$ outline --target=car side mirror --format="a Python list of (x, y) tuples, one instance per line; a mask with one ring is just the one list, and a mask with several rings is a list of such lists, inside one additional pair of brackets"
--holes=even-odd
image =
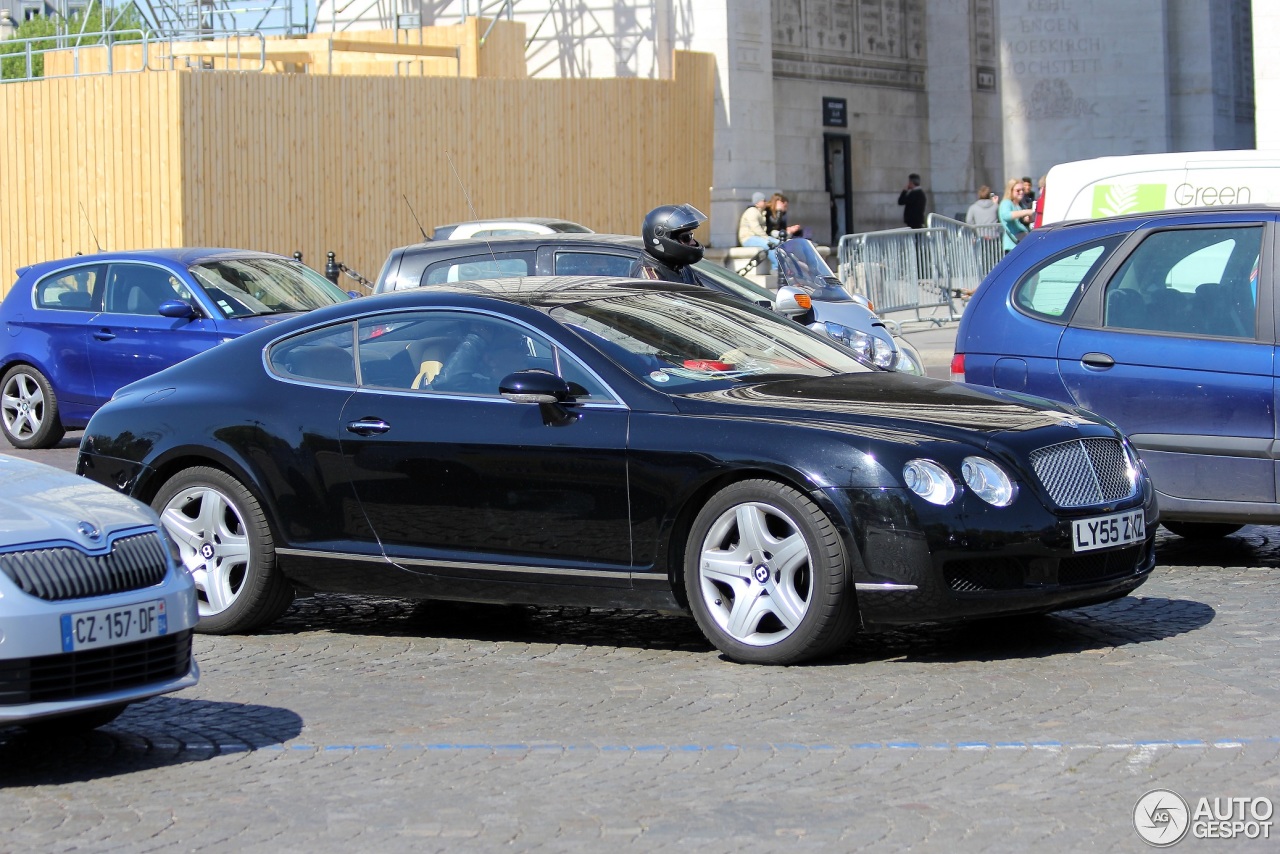
[(201, 316), (201, 312), (192, 304), (183, 300), (168, 300), (161, 303), (158, 307), (158, 313), (162, 316), (177, 319), (193, 319)]
[(570, 384), (561, 377), (546, 370), (532, 369), (512, 373), (503, 378), (499, 385), (499, 392), (506, 399), (513, 402), (539, 404), (544, 424), (555, 427), (566, 426), (575, 422), (578, 416), (566, 410), (563, 404), (573, 399)]
[(793, 318), (806, 313), (812, 309), (812, 301), (808, 295), (793, 287), (779, 287), (773, 306), (775, 312), (784, 316)]
[(572, 396), (569, 384), (562, 378), (547, 371), (534, 369), (520, 371), (509, 374), (500, 381), (499, 393), (508, 400), (519, 403), (558, 404), (569, 400)]

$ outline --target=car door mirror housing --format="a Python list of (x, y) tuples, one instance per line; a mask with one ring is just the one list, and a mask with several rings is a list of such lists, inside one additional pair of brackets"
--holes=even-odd
[(200, 316), (200, 311), (193, 305), (187, 301), (174, 299), (162, 302), (158, 307), (158, 312), (161, 316), (178, 319), (192, 319)]
[(569, 384), (562, 377), (544, 370), (531, 369), (511, 373), (504, 377), (499, 386), (499, 393), (508, 400), (519, 403), (548, 404), (560, 404), (573, 398)]

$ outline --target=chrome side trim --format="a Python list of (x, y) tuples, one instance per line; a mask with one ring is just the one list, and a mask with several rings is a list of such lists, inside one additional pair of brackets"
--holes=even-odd
[(283, 554), (292, 556), (305, 557), (339, 559), (351, 561), (378, 562), (391, 562), (383, 555), (365, 555), (353, 553), (322, 551), (281, 547), (276, 549), (276, 554)]
[(608, 571), (526, 566), (472, 562), (417, 559), (405, 558), (397, 559), (386, 556), (375, 556), (288, 548), (278, 548), (276, 553), (294, 556), (390, 563), (395, 565), (427, 568), (475, 570), (519, 574), (592, 578), (629, 579), (633, 574), (628, 570)]
[(855, 583), (855, 590), (870, 591), (914, 591), (918, 589), (917, 585), (907, 584), (886, 583)]

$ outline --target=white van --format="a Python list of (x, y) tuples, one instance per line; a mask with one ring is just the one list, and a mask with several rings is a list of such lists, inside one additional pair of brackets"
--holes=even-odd
[(1261, 203), (1280, 204), (1280, 150), (1225, 150), (1101, 157), (1056, 165), (1048, 172), (1045, 185), (1043, 214), (1038, 224), (1185, 207)]

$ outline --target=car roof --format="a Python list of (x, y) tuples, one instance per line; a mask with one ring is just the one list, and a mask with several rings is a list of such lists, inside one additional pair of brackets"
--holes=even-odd
[(1154, 222), (1159, 223), (1176, 223), (1180, 221), (1203, 221), (1206, 215), (1222, 214), (1231, 215), (1230, 219), (1241, 219), (1240, 215), (1253, 215), (1264, 214), (1270, 216), (1280, 214), (1280, 205), (1268, 204), (1240, 204), (1236, 205), (1202, 206), (1163, 210), (1129, 213), (1111, 217), (1068, 220), (1046, 224), (1034, 230), (1047, 232), (1065, 229), (1073, 229), (1092, 225)]
[[(430, 288), (415, 288), (377, 294), (341, 305), (353, 311), (374, 306), (378, 309), (393, 308), (400, 302), (417, 305), (425, 298), (448, 294), (495, 299), (519, 305), (544, 309), (556, 306), (641, 293), (665, 292), (691, 294), (701, 297), (717, 297), (718, 293), (699, 286), (657, 280), (599, 276), (527, 276), (489, 279), (434, 285)], [(373, 300), (382, 301), (381, 304), (372, 304)]]
[(498, 223), (523, 223), (550, 226), (565, 224), (578, 226), (578, 223), (561, 218), (543, 217), (508, 217), (476, 219), (440, 225), (435, 229), (454, 228), (465, 225), (472, 225)]
[(467, 254), (467, 250), (477, 248), (483, 253), (491, 248), (495, 251), (511, 251), (532, 250), (544, 245), (555, 244), (577, 245), (594, 244), (626, 247), (639, 250), (642, 246), (641, 238), (631, 235), (588, 233), (531, 234), (450, 240), (434, 240), (401, 247), (399, 251), (409, 254), (421, 252), (435, 252), (455, 254)]
[(283, 258), (284, 256), (252, 250), (215, 247), (181, 247), (114, 251), (72, 256), (25, 266), (16, 271), (20, 277), (32, 269), (41, 274), (61, 266), (129, 261), (165, 261), (184, 266), (189, 266), (214, 260), (238, 258)]

